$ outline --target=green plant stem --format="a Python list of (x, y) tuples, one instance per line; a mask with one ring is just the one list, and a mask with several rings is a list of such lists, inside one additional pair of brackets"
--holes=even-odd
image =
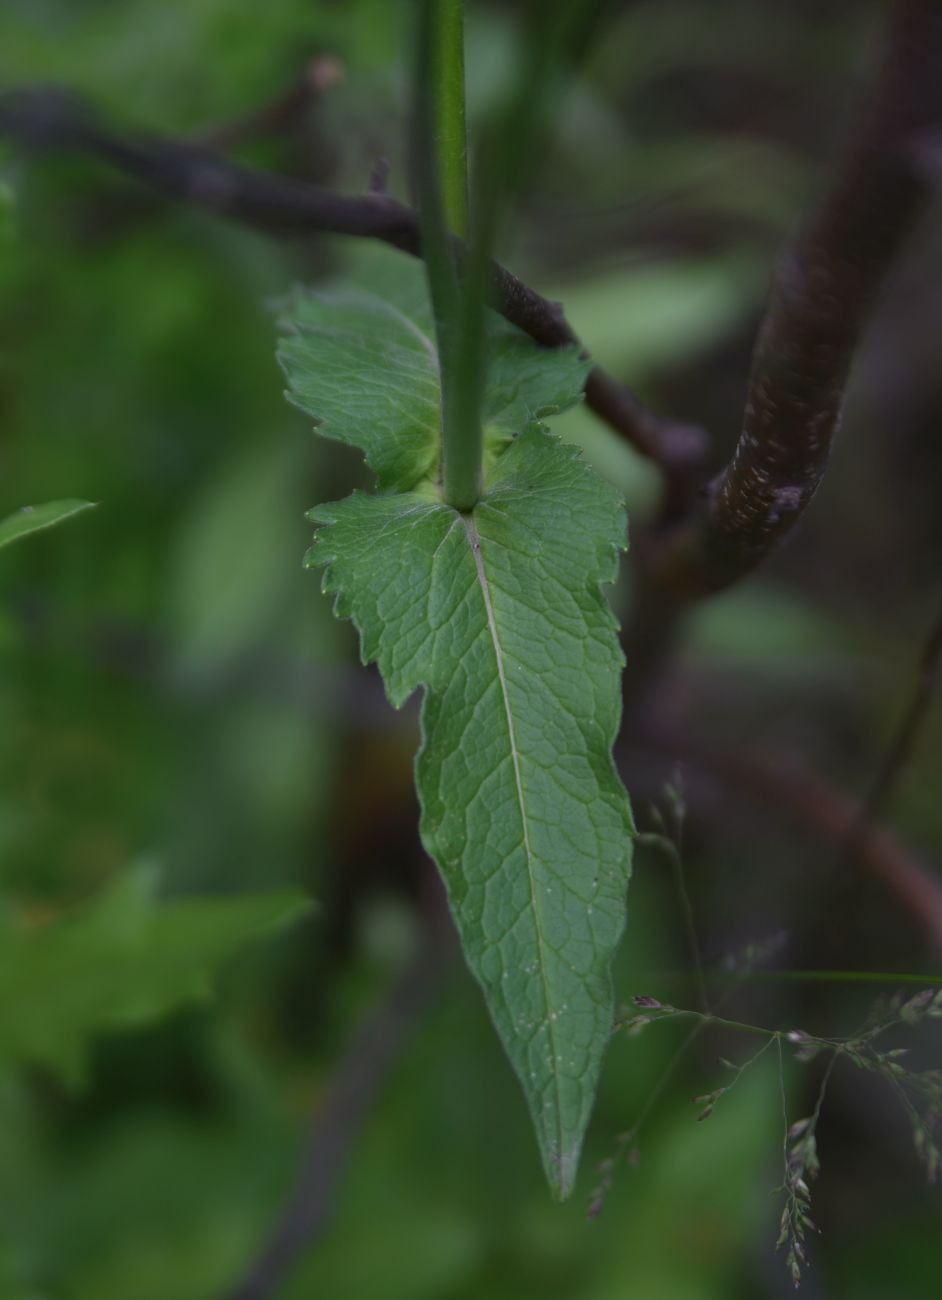
[[(796, 1044), (809, 1042), (842, 1054), (852, 1045), (866, 1042), (896, 1025), (904, 1022), (899, 1019), (889, 1020), (867, 1031), (861, 1030), (846, 1038), (840, 1039), (764, 1027), (686, 1008), (664, 1007), (664, 1014), (654, 1016), (651, 1023), (664, 1023), (678, 1019), (694, 1020), (701, 1030), (713, 1027), (725, 1029), (749, 1036), (790, 1041)], [(616, 1022), (616, 1031), (622, 1026)]]
[(626, 1146), (636, 1138), (642, 1127), (665, 1091), (687, 1051), (700, 1036), (707, 1026), (701, 1021), (694, 1025), (674, 1051), (661, 1075), (649, 1094), (634, 1123), (622, 1136), (623, 1140), (622, 1145)]
[[(942, 987), (942, 976), (916, 972), (812, 969), (797, 970), (741, 971), (707, 970), (704, 976), (713, 984), (744, 986), (757, 983), (814, 983), (916, 985), (927, 988)], [(689, 982), (690, 972), (685, 968), (655, 970), (637, 973), (638, 981), (654, 986), (657, 981)]]
[(418, 192), (422, 245), (436, 329), (441, 386), (443, 496), (447, 503), (466, 513), (475, 505), (480, 494), (483, 453), (481, 410), (484, 375), (484, 276), (474, 272), (479, 260), (473, 248), (461, 275), (456, 265), (453, 232), (464, 233), (468, 217), (466, 148), (464, 118), (463, 6), (460, 0), (421, 0), (417, 38), (417, 58), (414, 73), (415, 113), (414, 165)]
[[(671, 866), (675, 888), (680, 904), (683, 918), (685, 937), (690, 960), (690, 965), (696, 984), (702, 1012), (709, 1013), (710, 1007), (703, 964), (692, 906), (687, 888), (682, 855), (678, 842), (666, 835), (645, 833), (637, 837), (637, 842), (656, 849), (667, 858)], [(674, 829), (679, 841), (682, 832), (680, 826)]]
[(436, 0), (434, 10), (432, 100), (433, 136), (438, 165), (445, 222), (448, 229), (467, 240), (469, 230), (469, 215), (465, 99), (464, 34), (464, 0)]
[[(776, 983), (781, 982), (889, 984), (913, 984), (928, 988), (942, 986), (942, 976), (908, 972), (892, 972), (821, 970), (794, 970), (790, 971), (762, 971), (734, 974), (721, 973), (711, 974), (710, 978), (721, 982), (752, 983)], [(678, 972), (677, 978), (687, 977), (685, 972)]]
[(480, 493), (483, 453), (481, 402), (485, 378), (485, 301), (491, 290), (491, 255), (514, 203), (526, 189), (565, 68), (584, 49), (601, 16), (606, 0), (542, 0), (529, 6), (517, 72), (510, 95), (482, 130), (474, 170), (474, 213), (469, 217), (465, 119), (462, 16), (463, 0), (434, 0), (436, 15), (433, 38), (435, 71), (431, 84), (433, 134), (442, 190), (443, 213), (452, 232), (460, 233), (467, 227), (469, 250), (462, 263), (458, 296), (460, 315), (456, 353), (449, 361), (449, 385), (443, 385), (443, 481), (445, 501), (464, 511), (472, 509)]
[(692, 1018), (702, 1023), (704, 1029), (713, 1026), (727, 1029), (752, 1036), (757, 1036), (769, 1039), (782, 1036), (780, 1031), (772, 1030), (742, 1022), (723, 1018), (710, 1013), (704, 1013), (693, 1010), (676, 1009), (672, 1014), (686, 1018)]

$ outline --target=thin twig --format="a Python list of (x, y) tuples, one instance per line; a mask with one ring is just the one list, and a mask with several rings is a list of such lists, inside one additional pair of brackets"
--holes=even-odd
[(341, 1181), (357, 1141), (380, 1096), (392, 1069), (442, 984), (440, 977), (451, 952), (447, 923), (440, 923), (437, 906), (414, 958), (388, 992), (357, 1028), (346, 1052), (334, 1072), (323, 1099), (312, 1120), (302, 1155), (299, 1179), (260, 1251), (246, 1272), (227, 1295), (227, 1300), (270, 1300), (302, 1254), (320, 1239), (331, 1218)]
[(614, 1152), (597, 1164), (596, 1171), (599, 1176), (599, 1182), (591, 1192), (586, 1209), (586, 1218), (591, 1221), (599, 1217), (604, 1208), (607, 1197), (611, 1190), (617, 1163), (623, 1155), (630, 1161), (638, 1155), (635, 1140), (670, 1083), (689, 1050), (702, 1033), (705, 1027), (702, 1021), (697, 1021), (674, 1050), (655, 1084), (648, 1094), (632, 1126), (617, 1136)]
[(701, 1009), (705, 1014), (709, 1014), (710, 1008), (703, 963), (693, 908), (687, 887), (681, 848), (666, 834), (638, 835), (638, 846), (646, 845), (658, 849), (670, 862), (674, 887), (680, 908), (690, 968), (696, 987)]
[[(597, 1165), (599, 1181), (591, 1193), (586, 1211), (586, 1219), (593, 1220), (601, 1214), (608, 1194), (611, 1189), (616, 1166), (621, 1156), (637, 1156), (636, 1139), (674, 1076), (685, 1056), (705, 1030), (710, 1027), (724, 1028), (752, 1035), (765, 1035), (770, 1039), (747, 1064), (752, 1064), (766, 1049), (777, 1033), (739, 1022), (722, 1019), (715, 1013), (739, 990), (740, 982), (722, 992), (713, 1011), (687, 1011), (671, 1008), (671, 1014), (663, 1017), (664, 1020), (683, 1018), (694, 1019), (694, 1024), (674, 1050), (645, 1100), (632, 1126), (618, 1135), (614, 1152)], [(635, 999), (636, 1005), (650, 1005), (651, 999)], [(616, 1021), (615, 1032), (625, 1028), (626, 1024)]]
[[(721, 972), (710, 972), (711, 981), (741, 981), (748, 984), (757, 983), (830, 983), (898, 985), (913, 984), (922, 987), (942, 987), (942, 976), (910, 972), (882, 972), (855, 970), (817, 970), (800, 969), (796, 970), (774, 970), (749, 972), (746, 976)], [(664, 978), (667, 972), (660, 972), (657, 978)]]
[(917, 666), (916, 676), (909, 697), (861, 810), (861, 823), (870, 823), (883, 812), (904, 769), (912, 757), (924, 729), (942, 663), (942, 605), (939, 610), (922, 647)]
[[(192, 142), (114, 131), (105, 126), (83, 98), (57, 87), (33, 87), (0, 94), (0, 132), (33, 149), (86, 155), (104, 161), (161, 195), (278, 236), (304, 236), (321, 232), (375, 239), (414, 256), (421, 256), (420, 231), (416, 211), (384, 192), (375, 190), (361, 195), (343, 195), (314, 184), (246, 167)], [(595, 366), (586, 382), (586, 403), (640, 452), (660, 466), (668, 478), (687, 484), (696, 477), (703, 458), (706, 437), (701, 431), (660, 421), (626, 386)], [(544, 298), (501, 265), (492, 262), (489, 275), (493, 307), (544, 347), (582, 346), (566, 320), (561, 306)], [(464, 245), (456, 239), (456, 252), (463, 257)]]
[(310, 109), (314, 104), (343, 80), (344, 68), (340, 60), (331, 55), (323, 54), (311, 59), (295, 82), (256, 108), (213, 126), (204, 127), (189, 137), (192, 144), (226, 153), (259, 139), (281, 133)]

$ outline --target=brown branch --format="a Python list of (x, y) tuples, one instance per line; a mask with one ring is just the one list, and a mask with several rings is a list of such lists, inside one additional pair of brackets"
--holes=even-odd
[(300, 1256), (320, 1239), (331, 1219), (340, 1184), (362, 1129), (366, 1124), (397, 1061), (440, 988), (442, 973), (452, 953), (451, 932), (445, 914), (444, 901), (435, 898), (417, 954), (388, 992), (358, 1026), (343, 1058), (339, 1062), (310, 1126), (302, 1155), (299, 1178), (256, 1258), (227, 1295), (227, 1300), (267, 1300), (275, 1295)]
[(749, 790), (772, 808), (782, 811), (807, 826), (843, 853), (846, 861), (854, 863), (880, 883), (911, 916), (938, 951), (942, 951), (942, 879), (913, 855), (890, 830), (870, 824), (852, 840), (851, 835), (859, 820), (859, 806), (854, 799), (791, 763), (758, 754), (735, 754), (706, 746), (684, 737), (648, 732), (641, 738), (642, 751), (693, 764), (705, 774), (714, 775), (737, 790)]
[(876, 295), (932, 189), (918, 156), (918, 145), (942, 128), (942, 4), (937, 0), (893, 0), (884, 58), (857, 128), (825, 198), (782, 261), (756, 345), (742, 431), (732, 460), (710, 487), (703, 507), (649, 556), (649, 582), (681, 602), (726, 587), (754, 567), (790, 531), (810, 501), (822, 477), (841, 408), (853, 356)]
[[(376, 239), (414, 256), (422, 256), (416, 211), (382, 191), (346, 196), (309, 183), (239, 165), (197, 144), (150, 135), (121, 134), (105, 127), (82, 99), (58, 88), (29, 88), (0, 94), (0, 132), (33, 149), (81, 154), (100, 159), (165, 197), (280, 236), (301, 236), (322, 232)], [(625, 386), (595, 366), (586, 383), (586, 403), (645, 456), (660, 466), (668, 478), (687, 485), (702, 462), (706, 438), (700, 430), (663, 423)], [(491, 300), (498, 311), (544, 347), (580, 345), (559, 304), (548, 301), (499, 264), (491, 264)], [(464, 247), (456, 240), (456, 250), (462, 255)]]

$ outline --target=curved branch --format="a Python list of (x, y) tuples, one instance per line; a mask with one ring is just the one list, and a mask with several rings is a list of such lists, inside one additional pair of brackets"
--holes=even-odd
[[(34, 87), (0, 94), (0, 131), (31, 149), (82, 154), (98, 158), (165, 197), (280, 236), (308, 235), (316, 231), (376, 239), (414, 256), (422, 256), (417, 212), (383, 191), (346, 196), (309, 183), (237, 164), (198, 144), (151, 135), (122, 134), (105, 127), (83, 99), (58, 87)], [(689, 481), (703, 461), (706, 437), (700, 430), (661, 422), (629, 389), (596, 366), (586, 382), (586, 403), (642, 454), (660, 466), (669, 480)], [(559, 304), (548, 301), (498, 263), (491, 264), (491, 294), (494, 308), (545, 348), (580, 345)], [(465, 245), (455, 240), (460, 256)]]
[(931, 186), (918, 157), (919, 146), (942, 128), (942, 5), (939, 0), (893, 0), (883, 64), (831, 188), (782, 261), (755, 348), (743, 426), (732, 460), (710, 487), (703, 508), (654, 551), (649, 564), (651, 583), (682, 601), (723, 588), (753, 568), (793, 527), (818, 487), (837, 428), (852, 359), (876, 295), (924, 205)]

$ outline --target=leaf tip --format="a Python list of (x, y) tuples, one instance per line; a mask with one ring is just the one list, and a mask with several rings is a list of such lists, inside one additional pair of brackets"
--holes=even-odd
[(557, 1149), (546, 1152), (545, 1163), (547, 1177), (553, 1197), (560, 1204), (569, 1199), (574, 1188), (579, 1163), (581, 1142), (574, 1142), (561, 1152)]

